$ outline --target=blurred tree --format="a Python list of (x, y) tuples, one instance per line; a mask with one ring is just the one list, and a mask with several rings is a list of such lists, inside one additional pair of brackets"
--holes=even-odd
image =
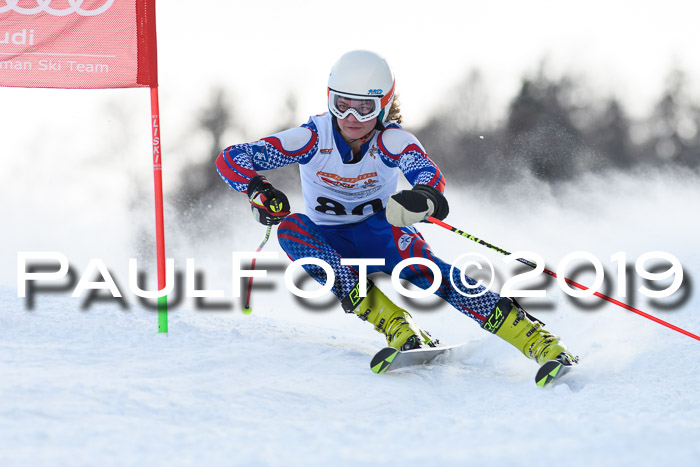
[(506, 145), (504, 156), (506, 161), (516, 170), (527, 169), (540, 179), (553, 182), (572, 178), (581, 164), (579, 159), (585, 152), (582, 134), (573, 122), (575, 112), (579, 111), (573, 98), (575, 87), (573, 80), (566, 76), (557, 80), (549, 79), (542, 67), (534, 78), (523, 78), (520, 90), (509, 106), (509, 112), (505, 128)]
[(226, 92), (221, 88), (215, 88), (208, 106), (200, 112), (198, 120), (199, 126), (203, 129), (210, 135), (211, 139), (209, 154), (218, 154), (223, 148), (222, 136), (226, 130), (235, 123), (231, 112), (226, 102)]
[[(277, 188), (288, 194), (297, 193), (301, 193), (301, 186), (299, 169), (296, 163), (279, 169), (277, 169), (266, 175)], [(274, 130), (269, 132), (269, 134), (300, 126), (305, 121), (300, 121), (298, 115), (298, 100), (297, 96), (294, 92), (289, 91), (284, 101), (284, 105), (278, 114), (278, 119), (272, 123)], [(292, 209), (296, 209), (293, 205)], [(267, 135), (260, 135), (261, 137)]]
[[(231, 188), (221, 179), (215, 167), (215, 160), (223, 149), (232, 144), (248, 141), (233, 113), (226, 91), (219, 87), (212, 90), (210, 99), (197, 115), (194, 128), (191, 133), (192, 147), (196, 153), (186, 155), (188, 162), (180, 172), (179, 183), (172, 196), (176, 210), (178, 225), (187, 233), (202, 239), (228, 230), (231, 226), (234, 211), (249, 210), (244, 196), (239, 203), (234, 201)], [(257, 136), (259, 138), (289, 128), (299, 126), (296, 120), (297, 108), (297, 98), (291, 91), (285, 100), (283, 109), (276, 115), (280, 118), (270, 123), (273, 130)], [(300, 177), (297, 165), (291, 165), (266, 174), (277, 187), (290, 194), (300, 190)], [(234, 130), (238, 130), (236, 142), (226, 140)]]
[(619, 168), (628, 168), (641, 161), (635, 155), (635, 149), (631, 139), (631, 123), (622, 105), (616, 97), (610, 97), (604, 104), (602, 110), (590, 123), (587, 129), (585, 138), (589, 146), (602, 156), (602, 168), (614, 167)]
[(667, 78), (665, 88), (650, 117), (647, 122), (649, 138), (645, 147), (646, 154), (658, 162), (666, 164), (678, 164), (685, 167), (698, 168), (700, 164), (700, 108), (693, 101), (689, 94), (686, 73), (676, 67), (669, 74)]
[[(208, 144), (198, 153), (186, 155), (188, 162), (180, 172), (179, 183), (172, 196), (178, 219), (178, 224), (185, 232), (194, 233), (200, 236), (212, 231), (217, 230), (230, 223), (230, 219), (213, 208), (229, 195), (230, 188), (222, 181), (215, 168), (215, 159), (224, 147), (224, 136), (236, 123), (225, 90), (221, 88), (214, 88), (206, 106), (197, 114), (196, 128), (191, 135), (201, 133)], [(206, 229), (199, 228), (206, 224)], [(195, 150), (200, 147), (195, 145)]]
[(629, 118), (620, 101), (614, 96), (602, 99), (594, 94), (586, 95), (583, 81), (566, 75), (557, 79), (550, 78), (542, 64), (534, 76), (523, 76), (518, 94), (512, 99), (504, 123), (492, 124), (488, 117), (486, 88), (479, 71), (471, 71), (459, 85), (449, 93), (446, 105), (438, 110), (421, 128), (412, 129), (450, 180), (467, 180), (471, 183), (490, 182), (494, 176), (517, 178), (522, 172), (529, 172), (546, 182), (566, 181), (585, 171), (630, 168), (641, 163), (673, 164), (700, 169), (700, 107), (689, 97), (686, 74), (677, 69), (670, 73), (663, 93), (649, 118), (640, 122)]
[[(619, 100), (614, 95), (597, 104), (582, 92), (582, 81), (565, 75), (557, 79), (550, 78), (542, 65), (533, 76), (523, 76), (518, 94), (511, 101), (504, 122), (491, 122), (488, 93), (483, 77), (477, 70), (471, 70), (445, 98), (446, 105), (439, 109), (419, 128), (406, 127), (416, 135), (451, 183), (490, 184), (497, 177), (516, 179), (524, 172), (532, 173), (544, 182), (554, 183), (568, 180), (587, 170), (624, 169), (646, 161), (700, 168), (700, 108), (688, 96), (685, 73), (676, 69), (670, 73), (663, 93), (649, 118), (641, 125), (630, 120)], [(197, 226), (213, 231), (230, 222), (229, 210), (248, 208), (244, 203), (230, 203), (230, 188), (221, 181), (214, 167), (214, 160), (227, 143), (225, 134), (238, 126), (223, 89), (213, 89), (210, 100), (197, 116), (195, 134), (205, 135), (207, 144), (193, 138), (197, 154), (182, 172), (180, 185), (174, 195), (180, 224), (201, 230)], [(290, 92), (267, 135), (302, 124), (297, 118), (298, 102), (295, 94)], [(298, 167), (291, 165), (268, 174), (273, 183), (293, 198), (300, 190)], [(239, 141), (245, 141), (245, 134), (239, 130)], [(639, 134), (645, 135), (644, 139), (631, 137)]]
[(299, 126), (302, 122), (299, 121), (298, 115), (298, 100), (297, 96), (293, 91), (288, 91), (284, 103), (284, 105), (279, 114), (280, 117), (278, 122), (274, 122), (276, 129), (272, 132), (276, 132)]
[(482, 181), (486, 178), (486, 174), (492, 172), (493, 166), (491, 160), (494, 154), (500, 150), (495, 144), (499, 139), (494, 137), (494, 126), (490, 119), (489, 98), (482, 74), (477, 70), (472, 70), (450, 91), (446, 100), (446, 105), (430, 118), (425, 125), (413, 131), (430, 155), (440, 167), (450, 181), (467, 181), (471, 183)]

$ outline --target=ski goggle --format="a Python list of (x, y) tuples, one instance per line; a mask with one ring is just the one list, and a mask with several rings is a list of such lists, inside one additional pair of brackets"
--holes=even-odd
[(342, 93), (329, 89), (328, 96), (329, 109), (333, 115), (342, 120), (351, 114), (360, 122), (366, 122), (379, 116), (382, 109), (380, 97), (361, 96)]

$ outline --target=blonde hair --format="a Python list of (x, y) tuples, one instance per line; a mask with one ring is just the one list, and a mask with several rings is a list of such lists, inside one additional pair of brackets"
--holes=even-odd
[(394, 122), (401, 125), (403, 119), (401, 114), (400, 107), (399, 95), (395, 93), (387, 118), (387, 122)]

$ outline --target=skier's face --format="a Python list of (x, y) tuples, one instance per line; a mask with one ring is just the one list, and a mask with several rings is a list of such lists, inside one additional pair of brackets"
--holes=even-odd
[(337, 119), (341, 134), (348, 141), (356, 140), (365, 136), (375, 127), (378, 118), (375, 118), (365, 122), (360, 122), (351, 113), (343, 119)]

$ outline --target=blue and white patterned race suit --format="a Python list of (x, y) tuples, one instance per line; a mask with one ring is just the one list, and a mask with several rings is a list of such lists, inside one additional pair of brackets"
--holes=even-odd
[[(332, 291), (341, 301), (358, 282), (358, 268), (341, 264), (341, 258), (383, 258), (384, 266), (368, 266), (368, 274), (380, 271), (390, 274), (397, 263), (409, 257), (427, 258), (438, 266), (442, 274), (442, 282), (435, 293), (463, 313), (481, 324), (488, 318), (500, 298), (498, 294), (477, 288), (469, 290), (471, 295), (461, 294), (449, 283), (461, 284), (460, 272), (434, 255), (420, 233), (413, 227), (396, 228), (387, 222), (384, 211), (388, 197), (397, 190), (399, 171), (412, 185), (425, 184), (444, 192), (444, 177), (415, 137), (394, 123), (389, 125), (362, 145), (362, 159), (351, 162), (352, 150), (340, 135), (331, 115), (327, 113), (312, 117), (303, 126), (281, 132), (252, 143), (240, 144), (226, 148), (217, 158), (217, 169), (224, 180), (237, 191), (245, 192), (249, 181), (260, 171), (277, 168), (293, 163), (299, 163), (306, 214), (290, 214), (278, 227), (279, 244), (292, 260), (309, 257), (319, 258), (330, 265), (336, 276)], [(433, 274), (427, 266), (414, 265), (402, 269), (401, 277), (424, 290), (433, 284)], [(327, 275), (319, 265), (304, 265), (306, 272), (323, 285)], [(466, 277), (467, 282), (474, 286), (475, 281)]]

